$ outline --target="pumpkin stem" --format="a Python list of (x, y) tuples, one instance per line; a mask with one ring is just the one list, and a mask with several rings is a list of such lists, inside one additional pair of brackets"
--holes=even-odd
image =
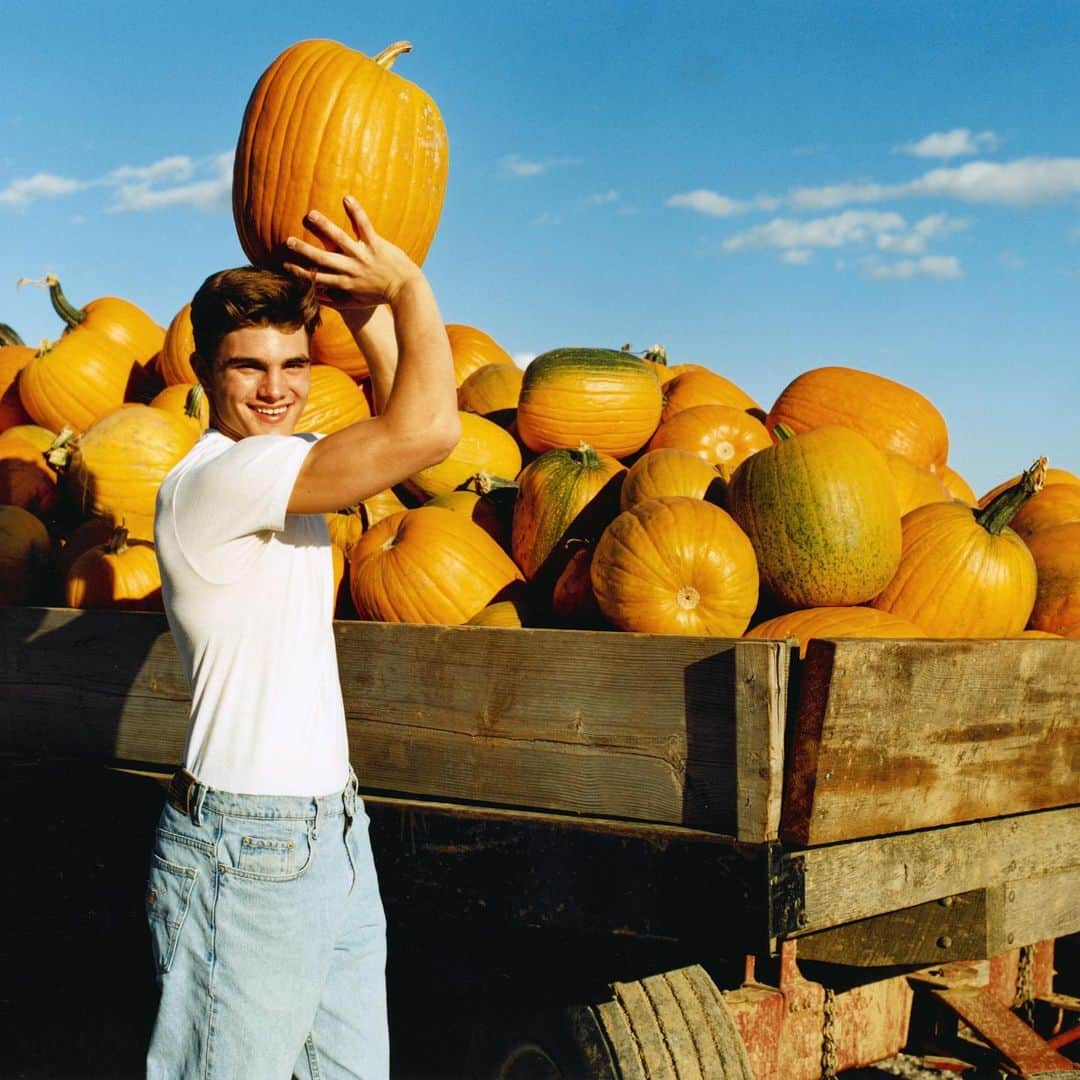
[(581, 456), (581, 463), (584, 468), (593, 469), (599, 467), (600, 463), (599, 457), (597, 452), (592, 446), (585, 442), (581, 441), (577, 450), (570, 453), (577, 454)]
[(192, 419), (199, 420), (202, 408), (205, 398), (205, 392), (201, 384), (196, 382), (186, 394), (184, 412), (187, 417)]
[(49, 447), (43, 453), (45, 460), (55, 471), (59, 473), (66, 469), (70, 463), (74, 450), (73, 444), (75, 437), (74, 431), (68, 427), (63, 427)]
[(481, 470), (458, 485), (455, 490), (472, 491), (482, 496), (487, 496), (498, 490), (517, 489), (518, 485), (516, 481), (493, 475)]
[(44, 279), (36, 280), (21, 278), (17, 281), (17, 285), (29, 284), (38, 287), (47, 287), (50, 292), (50, 300), (55, 311), (62, 318), (69, 328), (74, 328), (84, 321), (87, 315), (86, 310), (77, 308), (67, 299), (62, 290), (58, 278), (52, 274), (47, 274)]
[(112, 555), (122, 554), (127, 550), (128, 544), (128, 529), (121, 524), (114, 531), (111, 537), (105, 546), (105, 553)]
[(6, 324), (0, 323), (0, 346), (15, 345), (23, 345), (25, 344), (19, 335), (13, 328)]
[(663, 366), (668, 366), (668, 355), (665, 348), (660, 344), (654, 344), (643, 352), (643, 359), (648, 360)]
[(1036, 460), (1029, 469), (1025, 471), (1015, 484), (999, 494), (984, 508), (975, 512), (976, 521), (993, 535), (999, 535), (1022, 507), (1044, 487), (1047, 459), (1044, 455)]
[(374, 63), (381, 67), (385, 70), (389, 70), (396, 59), (401, 55), (408, 52), (412, 49), (411, 43), (407, 41), (398, 41), (388, 46), (374, 58)]
[(778, 423), (773, 427), (773, 432), (779, 441), (787, 440), (795, 437), (795, 432), (783, 423)]

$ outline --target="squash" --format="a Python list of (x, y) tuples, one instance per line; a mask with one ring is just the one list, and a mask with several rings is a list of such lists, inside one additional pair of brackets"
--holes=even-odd
[(1017, 512), (1010, 523), (1012, 529), (1026, 539), (1045, 529), (1069, 522), (1080, 521), (1080, 485), (1060, 483), (1046, 486)]
[(502, 591), (503, 599), (496, 600), (486, 606), (468, 620), (467, 625), (511, 628), (521, 628), (535, 625), (535, 617), (530, 599), (523, 583), (515, 582)]
[(865, 606), (805, 608), (782, 614), (759, 623), (742, 636), (749, 639), (794, 638), (799, 642), (799, 656), (805, 657), (809, 641), (815, 638), (925, 638), (925, 633), (913, 623), (896, 615)]
[(883, 456), (896, 485), (901, 515), (927, 503), (950, 501), (953, 497), (937, 474), (921, 467), (902, 455), (886, 450)]
[(903, 518), (903, 548), (897, 571), (882, 593), (872, 600), (872, 606), (910, 620), (932, 637), (1009, 637), (1027, 626), (1036, 598), (1037, 576), (1035, 561), (1022, 539), (1007, 526), (1019, 508), (1042, 487), (1046, 459), (1039, 459), (1016, 485), (1002, 493), (983, 510), (975, 510), (957, 501), (928, 504), (913, 510)]
[(649, 500), (619, 514), (599, 538), (591, 565), (591, 581), (599, 609), (618, 628), (635, 632), (736, 637), (743, 633), (757, 604), (759, 582), (754, 552), (747, 537), (725, 511), (701, 500), (677, 496)]
[(333, 366), (343, 371), (355, 381), (367, 378), (369, 374), (367, 361), (351, 331), (339, 311), (327, 306), (320, 306), (320, 320), (311, 336), (310, 355), (313, 362)]
[(190, 384), (198, 380), (192, 365), (191, 357), (195, 350), (194, 336), (191, 320), (191, 303), (186, 303), (174, 317), (166, 330), (157, 363), (157, 372), (167, 387), (176, 384)]
[(1027, 544), (1036, 565), (1038, 578), (1035, 602), (1028, 623), (1029, 629), (1050, 632), (1064, 636), (1075, 636), (1080, 630), (1080, 520), (1064, 523), (1036, 532), (1027, 538)]
[[(1048, 488), (1063, 484), (1080, 486), (1080, 476), (1068, 470), (1057, 467), (1046, 466), (1042, 492)], [(1004, 491), (1016, 485), (1021, 479), (1021, 475), (1016, 475), (1007, 480), (1002, 482), (986, 493), (978, 501), (978, 508), (984, 508), (995, 498)], [(1032, 498), (1039, 498), (1038, 494)]]
[(20, 372), (38, 351), (31, 347), (19, 344), (7, 344), (0, 348), (0, 433), (13, 426), (31, 423), (31, 418), (20, 401), (17, 379)]
[(235, 155), (233, 186), (233, 215), (241, 247), (255, 266), (280, 264), (290, 234), (320, 246), (320, 239), (304, 228), (304, 217), (312, 208), (321, 211), (351, 236), (353, 230), (342, 205), (345, 195), (355, 195), (379, 234), (401, 247), (417, 265), (422, 264), (435, 233), (443, 203), (448, 167), (448, 146), (445, 128), (436, 104), (424, 90), (389, 70), (396, 59), (412, 47), (406, 42), (395, 42), (372, 59), (332, 40), (303, 40), (289, 47), (274, 60), (256, 84), (244, 114)]
[(550, 450), (541, 455), (523, 469), (518, 477), (518, 494), (513, 509), (511, 535), (511, 554), (527, 580), (532, 581), (544, 574), (554, 580), (562, 571), (570, 552), (567, 547), (569, 541), (593, 543), (618, 512), (620, 487), (627, 469), (614, 458), (584, 443), (576, 450)]
[(487, 365), (496, 364), (517, 368), (517, 365), (510, 354), (497, 341), (484, 331), (466, 324), (450, 323), (445, 326), (454, 364), (456, 385), (460, 386), (474, 372)]
[(958, 472), (946, 464), (936, 469), (936, 474), (953, 498), (972, 506), (977, 504), (977, 497), (970, 485)]
[(926, 469), (945, 465), (948, 449), (948, 433), (944, 418), (928, 399), (913, 389), (879, 375), (843, 366), (826, 366), (800, 374), (781, 393), (767, 416), (766, 425), (771, 432), (781, 423), (796, 434), (819, 427), (839, 425), (859, 432), (881, 449), (899, 453)]
[(360, 505), (360, 510), (364, 523), (364, 529), (368, 529), (385, 518), (408, 508), (395, 489), (386, 489), (362, 501)]
[(19, 373), (18, 386), (22, 406), (35, 423), (58, 432), (66, 427), (77, 433), (85, 431), (100, 418), (121, 406), (126, 398), (129, 386), (137, 376), (138, 366), (131, 353), (123, 350), (113, 341), (89, 327), (80, 327), (53, 343), (45, 342)]
[(659, 425), (648, 444), (648, 450), (667, 448), (687, 450), (697, 454), (716, 468), (721, 477), (728, 480), (736, 468), (751, 455), (773, 445), (773, 440), (763, 423), (742, 409), (727, 405), (705, 404), (686, 408)]
[(310, 367), (310, 387), (304, 409), (297, 421), (295, 432), (300, 433), (330, 434), (369, 417), (371, 413), (368, 401), (362, 389), (343, 371), (330, 365), (316, 364)]
[(21, 284), (47, 285), (52, 306), (68, 327), (65, 333), (80, 329), (92, 330), (106, 337), (140, 366), (147, 364), (162, 348), (165, 335), (164, 329), (137, 305), (118, 297), (104, 297), (91, 301), (79, 309), (67, 299), (56, 276), (49, 273), (42, 282), (29, 282), (22, 278)]
[(387, 517), (363, 535), (353, 549), (350, 578), (351, 595), (359, 618), (385, 621), (456, 625), (465, 623), (522, 576), (510, 558), (486, 532), (464, 515), (439, 507), (424, 506)]
[(583, 441), (600, 452), (619, 459), (640, 450), (657, 429), (662, 408), (662, 392), (655, 374), (642, 359), (616, 350), (584, 348), (559, 348), (536, 357), (525, 370), (517, 412), (517, 431), (524, 444), (534, 452), (577, 448)]
[(501, 511), (494, 500), (476, 490), (456, 489), (436, 496), (427, 501), (424, 505), (441, 507), (464, 515), (482, 528), (505, 550), (509, 550), (510, 540), (510, 513)]
[(182, 417), (190, 422), (200, 435), (209, 426), (210, 412), (209, 401), (201, 384), (197, 382), (191, 383), (174, 383), (167, 386), (150, 401), (150, 406)]
[(442, 462), (422, 470), (409, 477), (406, 487), (425, 499), (450, 492), (480, 471), (499, 477), (514, 478), (521, 469), (521, 454), (518, 445), (511, 435), (498, 425), (475, 414), (459, 411), (461, 426), (461, 437), (454, 449)]
[(146, 405), (132, 404), (113, 411), (94, 424), (79, 438), (50, 459), (64, 464), (63, 450), (68, 451), (63, 483), (84, 515), (109, 516), (126, 525), (132, 538), (152, 540), (156, 496), (162, 480), (198, 439), (199, 433), (189, 419)]
[(47, 530), (39, 518), (24, 508), (0, 504), (0, 605), (22, 604), (35, 598), (48, 569), (51, 547)]
[(48, 464), (41, 449), (19, 435), (18, 431), (28, 429), (25, 425), (0, 433), (0, 504), (19, 506), (41, 516), (52, 510), (57, 501), (57, 474)]
[(624, 510), (652, 498), (668, 495), (679, 495), (705, 499), (722, 505), (726, 485), (715, 467), (700, 455), (691, 451), (674, 448), (660, 448), (651, 450), (639, 457), (629, 469), (622, 486), (620, 496), (620, 509)]
[(514, 418), (524, 378), (524, 371), (516, 366), (503, 363), (486, 364), (474, 371), (458, 386), (458, 408), (463, 411), (475, 413), (493, 421), (504, 427)]
[(687, 408), (704, 404), (727, 405), (737, 409), (762, 411), (756, 401), (733, 382), (714, 372), (702, 369), (689, 371), (677, 375), (663, 384), (664, 402), (661, 423), (666, 422), (679, 412)]
[(118, 526), (107, 543), (85, 550), (71, 565), (65, 581), (65, 599), (68, 606), (74, 608), (102, 608), (124, 610), (163, 611), (160, 573), (153, 544), (142, 540), (129, 540), (127, 529)]
[(791, 607), (856, 605), (873, 598), (890, 582), (899, 562), (901, 547), (900, 511), (895, 485), (880, 451), (860, 433), (841, 427), (820, 427), (792, 437), (781, 437), (779, 444), (750, 456), (736, 470), (728, 486), (727, 509), (749, 537), (756, 553), (762, 579), (774, 594)]

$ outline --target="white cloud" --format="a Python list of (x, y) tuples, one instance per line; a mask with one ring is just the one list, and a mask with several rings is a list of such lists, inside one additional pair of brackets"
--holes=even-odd
[(813, 256), (812, 250), (803, 248), (794, 248), (783, 251), (780, 257), (783, 262), (795, 265), (804, 265), (810, 262)]
[(543, 161), (529, 160), (517, 154), (511, 154), (503, 157), (500, 162), (500, 168), (506, 174), (516, 177), (529, 177), (544, 174), (553, 168), (570, 166), (580, 164), (580, 159), (571, 157), (550, 159)]
[(108, 184), (143, 183), (152, 183), (158, 181), (169, 181), (177, 183), (190, 179), (195, 171), (195, 166), (191, 158), (185, 155), (174, 155), (160, 160), (147, 166), (136, 166), (124, 165), (108, 173), (104, 182)]
[(785, 218), (777, 218), (765, 224), (727, 238), (723, 244), (723, 250), (730, 252), (763, 247), (777, 247), (786, 249), (833, 248), (863, 242), (880, 233), (901, 230), (906, 226), (905, 218), (894, 212), (883, 212), (850, 210), (831, 217), (804, 220)]
[(992, 131), (984, 131), (976, 134), (966, 128), (958, 128), (945, 132), (932, 133), (915, 142), (902, 145), (894, 148), (894, 152), (901, 152), (924, 158), (937, 158), (948, 159), (961, 156), (971, 156), (984, 151), (994, 151), (1000, 144), (1000, 137)]
[(878, 235), (876, 242), (880, 250), (900, 254), (921, 254), (925, 252), (931, 239), (967, 228), (969, 223), (964, 219), (952, 218), (944, 213), (936, 213), (925, 217), (915, 224), (910, 232), (901, 234), (885, 233)]
[(618, 201), (620, 197), (618, 192), (614, 190), (607, 191), (590, 195), (587, 200), (588, 204), (593, 205), (600, 205), (612, 203)]
[(1010, 252), (1006, 252), (998, 255), (998, 262), (1003, 266), (1011, 270), (1018, 270), (1024, 267), (1027, 262), (1026, 258)]
[(0, 190), (0, 207), (21, 207), (40, 199), (50, 199), (65, 196), (83, 189), (88, 186), (87, 182), (46, 173), (38, 173), (28, 178), (16, 179)]
[[(174, 183), (178, 180), (187, 179), (197, 171), (196, 166), (182, 158), (170, 158), (139, 169), (125, 168), (116, 172), (136, 179), (133, 183), (121, 182), (116, 190), (110, 212), (141, 212), (180, 206), (211, 212), (228, 210), (231, 204), (233, 152), (220, 153), (208, 163), (212, 174), (209, 178), (185, 183)], [(173, 186), (158, 186), (158, 180), (174, 181)]]
[(689, 192), (676, 194), (668, 198), (666, 205), (673, 207), (690, 209), (711, 216), (730, 216), (744, 213), (754, 210), (773, 210), (781, 206), (782, 200), (771, 196), (759, 195), (750, 201), (733, 199), (720, 193), (707, 189), (696, 189)]
[(561, 224), (562, 220), (560, 216), (549, 211), (545, 211), (541, 214), (532, 220), (531, 224), (535, 226), (547, 226), (549, 225), (556, 226)]
[(867, 274), (873, 279), (910, 279), (919, 277), (938, 279), (958, 279), (964, 276), (957, 257), (951, 256), (936, 256), (928, 255), (918, 259), (908, 259), (887, 265), (869, 265)]
[(516, 365), (523, 369), (527, 367), (538, 354), (530, 352), (519, 353), (513, 354), (513, 359)]

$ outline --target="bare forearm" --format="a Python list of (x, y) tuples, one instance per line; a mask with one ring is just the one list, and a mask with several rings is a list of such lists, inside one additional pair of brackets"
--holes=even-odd
[(398, 346), (393, 314), (389, 306), (383, 303), (371, 311), (355, 313), (348, 311), (341, 313), (367, 363), (376, 415), (384, 411), (394, 379), (398, 360)]

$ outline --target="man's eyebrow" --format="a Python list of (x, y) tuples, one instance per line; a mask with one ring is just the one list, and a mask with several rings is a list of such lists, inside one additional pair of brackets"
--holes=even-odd
[[(263, 367), (267, 366), (268, 361), (256, 356), (235, 356), (227, 358), (224, 362), (224, 366), (257, 365)], [(311, 362), (310, 357), (306, 355), (299, 355), (287, 358), (281, 361), (282, 364), (287, 364), (299, 362), (307, 363)]]

